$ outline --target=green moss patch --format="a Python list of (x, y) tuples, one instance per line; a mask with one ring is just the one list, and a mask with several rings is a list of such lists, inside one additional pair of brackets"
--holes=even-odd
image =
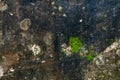
[(82, 43), (78, 37), (70, 37), (69, 40), (69, 45), (70, 45), (72, 49), (72, 53), (74, 53), (78, 52), (80, 48), (81, 48), (83, 44)]

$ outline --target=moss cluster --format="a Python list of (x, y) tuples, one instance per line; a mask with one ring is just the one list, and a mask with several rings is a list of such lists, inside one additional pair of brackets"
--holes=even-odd
[(92, 54), (88, 54), (86, 58), (88, 61), (92, 61), (94, 57), (93, 56)]
[(77, 37), (70, 37), (69, 40), (69, 45), (70, 45), (72, 49), (72, 53), (74, 53), (78, 52), (82, 45), (83, 45), (79, 38)]
[(94, 50), (94, 46), (90, 46), (89, 51), (88, 49), (88, 53), (86, 57), (86, 58), (88, 61), (92, 61), (94, 58), (93, 54), (92, 54)]

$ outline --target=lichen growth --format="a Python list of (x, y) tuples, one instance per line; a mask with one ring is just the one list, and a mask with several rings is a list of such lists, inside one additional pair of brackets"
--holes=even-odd
[(8, 9), (8, 5), (4, 2), (0, 0), (0, 11), (2, 12)]
[(31, 25), (31, 20), (28, 18), (25, 19), (20, 22), (20, 29), (25, 31), (28, 30)]

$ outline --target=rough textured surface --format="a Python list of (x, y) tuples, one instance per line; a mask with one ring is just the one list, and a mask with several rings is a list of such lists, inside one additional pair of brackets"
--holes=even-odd
[[(119, 48), (120, 40), (119, 41), (120, 33), (120, 0), (95, 0), (97, 1), (91, 0), (0, 0), (0, 80), (120, 80), (120, 52)], [(69, 43), (70, 37), (77, 37), (82, 42), (83, 46), (79, 50), (79, 51), (73, 54), (71, 51), (71, 47)], [(88, 59), (91, 55), (94, 61)]]
[(120, 52), (119, 54), (120, 48), (120, 39), (119, 39), (110, 46), (106, 48), (106, 50), (96, 57), (95, 57), (93, 61), (89, 66), (87, 72), (87, 74), (85, 74), (85, 79), (83, 80), (119, 80), (120, 78), (120, 73), (119, 75), (120, 71)]

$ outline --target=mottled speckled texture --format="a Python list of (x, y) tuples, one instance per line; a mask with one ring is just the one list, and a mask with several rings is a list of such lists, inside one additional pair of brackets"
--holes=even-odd
[[(120, 66), (119, 68), (120, 63), (119, 58), (120, 56), (118, 47), (120, 46), (116, 45), (109, 47), (108, 46), (112, 44), (117, 44), (120, 42), (114, 42), (119, 39), (120, 35), (120, 7), (120, 0), (0, 0), (0, 76), (0, 80), (98, 80), (119, 80)], [(82, 41), (83, 45), (79, 51), (72, 55), (69, 43), (69, 37), (77, 37)], [(94, 56), (93, 61), (88, 61), (85, 57), (90, 54)], [(65, 53), (61, 51), (62, 49), (71, 54), (67, 56)], [(62, 43), (66, 45), (66, 47), (61, 47)], [(90, 49), (90, 45), (94, 47), (93, 50)], [(21, 27), (21, 23), (23, 24)], [(33, 45), (31, 49), (31, 45)], [(108, 73), (109, 75), (105, 74)]]

